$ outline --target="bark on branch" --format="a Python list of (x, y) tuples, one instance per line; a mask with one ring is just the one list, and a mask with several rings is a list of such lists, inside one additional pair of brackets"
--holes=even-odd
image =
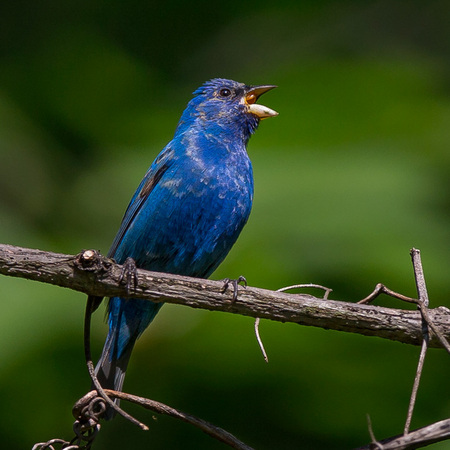
[[(420, 346), (423, 338), (421, 313), (417, 311), (406, 310), (359, 304), (334, 300), (326, 300), (303, 294), (291, 294), (250, 287), (239, 289), (239, 294), (236, 302), (232, 302), (233, 294), (232, 289), (223, 293), (223, 282), (185, 277), (141, 270), (137, 270), (137, 284), (130, 292), (121, 282), (123, 271), (121, 266), (91, 250), (84, 251), (78, 255), (67, 255), (0, 244), (0, 274), (29, 279), (68, 288), (99, 297), (119, 296), (126, 297), (136, 297), (153, 301), (181, 304), (196, 308), (235, 313), (243, 315), (355, 333), (374, 336)], [(445, 338), (450, 339), (450, 310), (444, 306), (428, 310), (431, 320)], [(430, 347), (442, 347), (433, 332), (430, 338)]]
[(450, 438), (450, 419), (446, 419), (432, 424), (410, 432), (408, 434), (400, 435), (386, 439), (355, 449), (356, 450), (405, 450), (421, 448)]

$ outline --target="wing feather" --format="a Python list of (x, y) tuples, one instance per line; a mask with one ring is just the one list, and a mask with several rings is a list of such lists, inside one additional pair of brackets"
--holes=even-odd
[(168, 145), (160, 154), (149, 169), (140, 184), (132, 198), (126, 210), (119, 230), (108, 253), (108, 257), (114, 258), (116, 252), (125, 235), (144, 204), (147, 200), (156, 186), (160, 181), (164, 174), (172, 164), (174, 156), (173, 150)]

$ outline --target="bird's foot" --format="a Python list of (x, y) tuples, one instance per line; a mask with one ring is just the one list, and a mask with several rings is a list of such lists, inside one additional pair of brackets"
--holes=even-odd
[(240, 276), (236, 279), (225, 278), (223, 281), (223, 286), (222, 293), (225, 293), (229, 286), (231, 285), (233, 289), (233, 294), (232, 303), (235, 303), (237, 299), (239, 283), (243, 283), (243, 287), (247, 287), (247, 281), (245, 277), (244, 276)]
[(134, 258), (128, 257), (125, 261), (122, 266), (122, 271), (119, 280), (119, 284), (125, 284), (128, 293), (130, 293), (132, 287), (135, 289), (138, 283), (137, 269), (136, 264)]

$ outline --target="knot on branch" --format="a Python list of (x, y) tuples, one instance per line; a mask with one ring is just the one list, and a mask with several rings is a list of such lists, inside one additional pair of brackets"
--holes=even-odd
[(91, 250), (84, 250), (75, 256), (74, 260), (74, 264), (75, 268), (81, 271), (88, 272), (92, 272), (96, 274), (103, 273), (107, 272), (111, 266), (111, 261), (103, 257), (98, 251), (89, 249)]
[(97, 424), (102, 416), (106, 409), (106, 405), (104, 399), (98, 395), (97, 390), (92, 390), (76, 402), (72, 409), (72, 413), (75, 419), (79, 422), (82, 427), (91, 427)]

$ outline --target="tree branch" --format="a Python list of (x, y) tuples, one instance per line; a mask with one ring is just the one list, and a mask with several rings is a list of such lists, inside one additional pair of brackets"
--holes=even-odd
[(450, 419), (446, 419), (432, 424), (410, 432), (404, 436), (404, 434), (389, 438), (384, 440), (378, 441), (363, 447), (359, 447), (354, 450), (375, 450), (379, 449), (386, 450), (404, 450), (421, 448), (450, 438)]
[[(187, 305), (196, 308), (235, 313), (243, 315), (299, 324), (380, 337), (414, 345), (420, 345), (422, 341), (422, 320), (420, 312), (332, 300), (326, 300), (303, 294), (290, 294), (251, 287), (241, 288), (236, 302), (232, 301), (233, 295), (232, 291), (223, 292), (223, 282), (179, 276), (141, 270), (137, 270), (138, 284), (130, 292), (120, 282), (123, 272), (121, 266), (91, 250), (87, 250), (75, 256), (5, 245), (0, 245), (0, 274), (34, 280), (72, 289), (101, 298), (111, 296), (136, 297), (153, 301)], [(444, 306), (429, 310), (428, 314), (434, 325), (446, 339), (450, 340), (450, 310)], [(438, 347), (442, 346), (431, 329), (430, 347)]]

